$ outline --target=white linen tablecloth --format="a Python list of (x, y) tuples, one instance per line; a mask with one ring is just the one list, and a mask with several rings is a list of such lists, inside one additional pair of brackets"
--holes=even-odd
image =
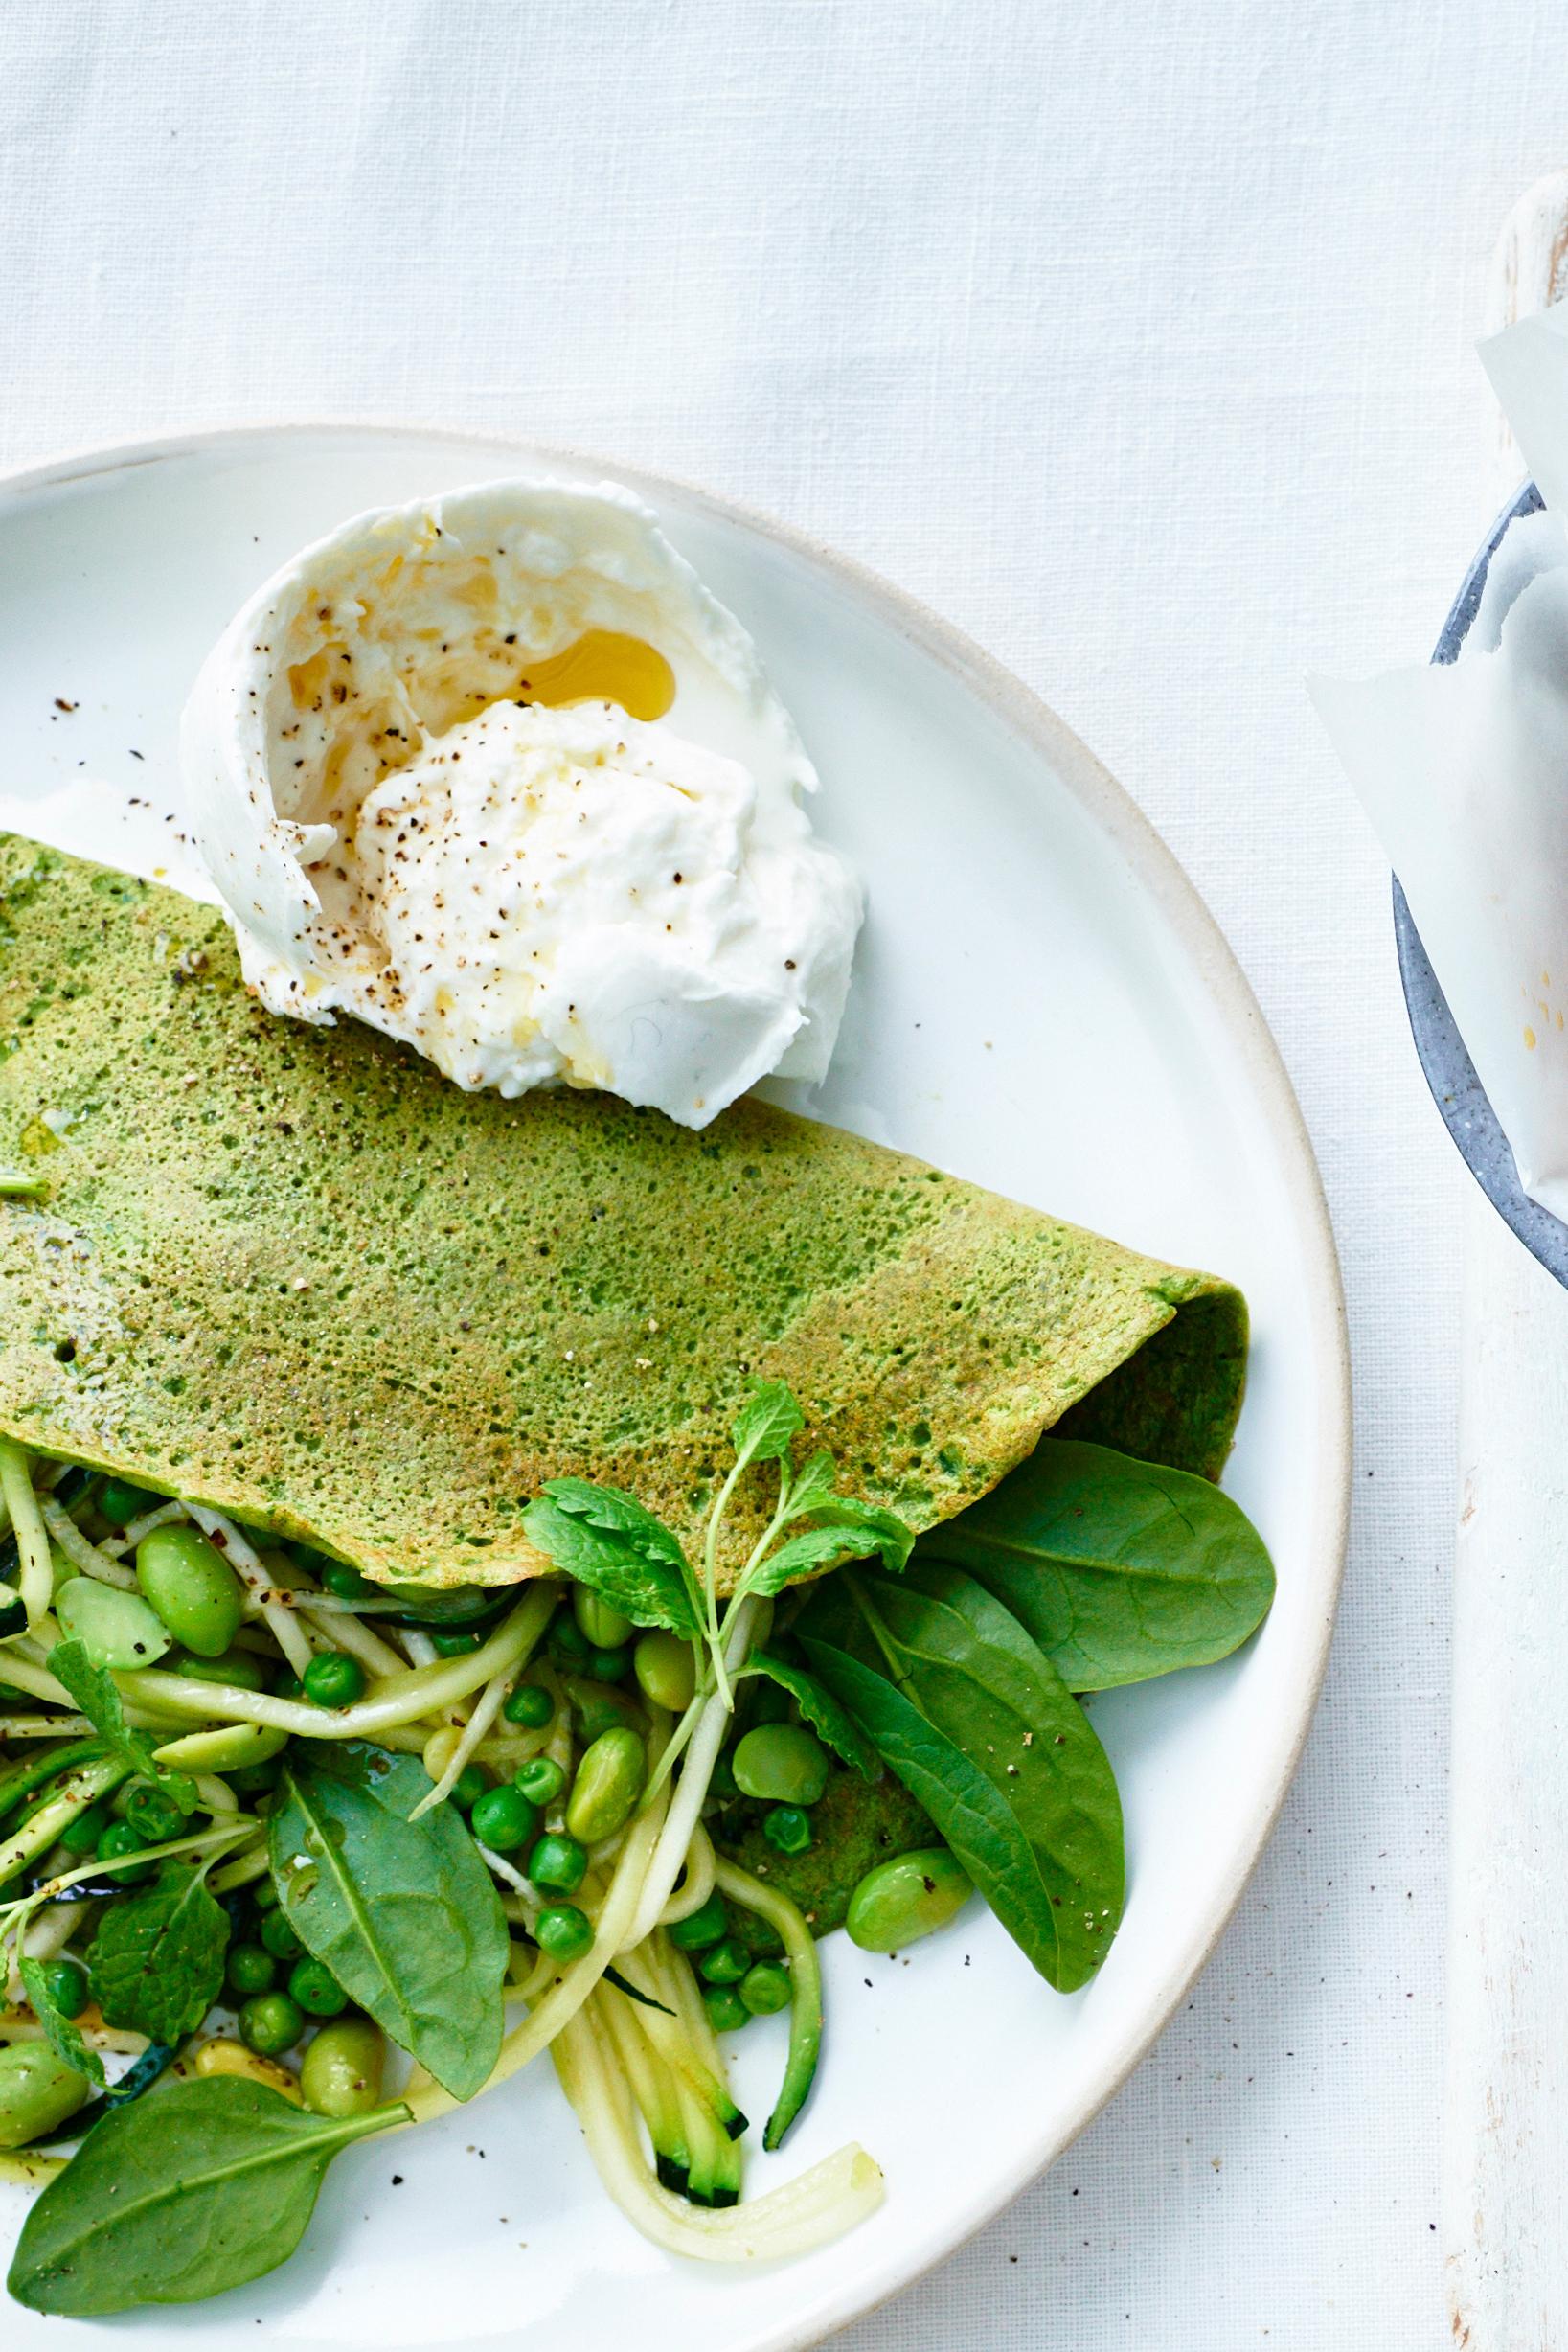
[(1445, 2338), (1435, 2234), (1459, 1170), (1418, 1076), (1398, 995), (1385, 868), (1306, 705), (1302, 672), (1366, 669), (1425, 649), (1488, 514), (1490, 412), (1470, 347), (1493, 233), (1519, 189), (1567, 157), (1556, 11), (1539, 0), (7, 0), (0, 11), (0, 463), (187, 425), (288, 417), (418, 418), (524, 431), (690, 476), (770, 510), (875, 565), (959, 622), (1041, 691), (1142, 800), (1226, 925), (1283, 1044), (1321, 1155), (1345, 1263), (1358, 1382), (1357, 1514), (1340, 1633), (1322, 1713), (1280, 1832), (1196, 1998), (1120, 2099), (1046, 2180), (929, 2282), (838, 2340), (845, 2351), (1424, 2352)]

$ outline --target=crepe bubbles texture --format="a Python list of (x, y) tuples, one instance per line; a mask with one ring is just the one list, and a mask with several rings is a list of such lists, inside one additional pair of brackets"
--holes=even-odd
[(1493, 557), (1477, 614), (1454, 664), (1406, 668), (1362, 682), (1311, 681), (1312, 698), (1400, 880), (1434, 970), (1513, 1153), (1523, 1189), (1548, 1211), (1568, 1222), (1568, 304), (1510, 329), (1482, 347), (1482, 357), (1547, 509), (1512, 521)]

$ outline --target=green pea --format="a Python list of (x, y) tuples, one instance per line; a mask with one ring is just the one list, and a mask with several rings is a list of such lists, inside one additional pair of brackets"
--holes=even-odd
[(262, 1945), (275, 1958), (287, 1962), (293, 1962), (303, 1955), (304, 1946), (280, 1907), (275, 1907), (265, 1911), (261, 1921), (260, 1932)]
[(595, 1648), (589, 1653), (588, 1673), (597, 1681), (607, 1684), (615, 1684), (625, 1680), (631, 1669), (633, 1661), (633, 1652), (629, 1644), (615, 1648)]
[(514, 1786), (505, 1785), (486, 1790), (474, 1804), (469, 1820), (475, 1838), (491, 1850), (505, 1855), (530, 1840), (539, 1828), (537, 1810)]
[(652, 1631), (643, 1633), (634, 1646), (633, 1665), (637, 1683), (651, 1703), (678, 1715), (684, 1713), (694, 1694), (695, 1670), (692, 1645), (679, 1635), (664, 1631)]
[(125, 1802), (125, 1818), (138, 1834), (142, 1844), (152, 1845), (178, 1838), (185, 1824), (183, 1815), (168, 1794), (154, 1783), (141, 1780), (131, 1786)]
[(572, 1894), (579, 1887), (586, 1873), (588, 1858), (585, 1848), (574, 1836), (548, 1833), (535, 1842), (525, 1864), (526, 1876), (536, 1885)]
[(409, 1617), (422, 1624), (449, 1626), (466, 1624), (488, 1616), (497, 1606), (496, 1592), (478, 1586), (443, 1587), (398, 1581), (376, 1588), (405, 1604)]
[(0, 2048), (0, 2150), (16, 2150), (65, 2123), (84, 2103), (90, 2089), (86, 2078), (65, 2064), (46, 2042), (11, 2044)]
[(451, 1792), (451, 1799), (462, 1812), (469, 1813), (492, 1786), (492, 1776), (483, 1765), (470, 1761), (461, 1770)]
[(344, 1652), (322, 1651), (310, 1659), (302, 1678), (304, 1696), (309, 1701), (328, 1709), (341, 1709), (352, 1705), (364, 1696), (366, 1685), (365, 1670), (357, 1657)]
[(571, 1704), (573, 1732), (584, 1747), (617, 1724), (641, 1732), (645, 1720), (639, 1703), (619, 1687), (594, 1680), (587, 1675), (567, 1678), (566, 1688)]
[(142, 1592), (174, 1638), (198, 1656), (216, 1657), (232, 1645), (243, 1618), (244, 1589), (233, 1568), (202, 1533), (188, 1525), (168, 1525), (151, 1530), (137, 1546), (136, 1572)]
[(791, 1998), (791, 1982), (786, 1969), (774, 1962), (761, 1961), (750, 1967), (738, 1985), (741, 1999), (751, 2015), (770, 2015), (788, 2007)]
[[(147, 1842), (127, 1820), (111, 1819), (99, 1838), (96, 1850), (98, 1859), (104, 1861), (117, 1861), (141, 1850)], [(148, 1877), (155, 1866), (148, 1861), (115, 1871), (114, 1875), (124, 1884), (133, 1884)]]
[(785, 1723), (761, 1724), (746, 1733), (735, 1747), (732, 1762), (736, 1782), (742, 1794), (758, 1800), (798, 1806), (814, 1805), (825, 1793), (830, 1769), (829, 1753), (814, 1734), (803, 1727)]
[(275, 2057), (293, 2047), (305, 2030), (305, 2016), (299, 2005), (285, 1993), (272, 1990), (245, 2000), (238, 2015), (239, 2031), (245, 2045), (261, 2056)]
[(697, 1962), (698, 1972), (706, 1982), (717, 1984), (737, 1984), (744, 1977), (751, 1963), (751, 1954), (738, 1938), (728, 1936), (702, 1952)]
[(297, 1544), (292, 1547), (298, 1564), (316, 1574), (324, 1590), (337, 1597), (348, 1599), (363, 1598), (375, 1593), (376, 1587), (372, 1582), (348, 1564), (310, 1553), (307, 1547)]
[(570, 1611), (561, 1609), (552, 1619), (548, 1634), (548, 1647), (558, 1661), (574, 1667), (585, 1666), (593, 1647), (582, 1633)]
[(341, 2118), (366, 2112), (380, 2103), (385, 2046), (380, 2032), (369, 2019), (353, 2013), (325, 2024), (306, 2048), (300, 2069), (300, 2084), (306, 2107), (319, 2115)]
[(66, 1955), (60, 1955), (44, 1963), (43, 1975), (48, 2000), (67, 2019), (74, 2020), (81, 2016), (90, 2003), (91, 1997), (86, 1971), (80, 1962)]
[(513, 1724), (530, 1728), (542, 1728), (552, 1721), (555, 1711), (555, 1702), (549, 1691), (539, 1684), (522, 1683), (511, 1691), (503, 1704), (502, 1712), (505, 1720)]
[(80, 1575), (67, 1582), (56, 1594), (55, 1610), (63, 1633), (81, 1642), (93, 1663), (124, 1671), (155, 1664), (170, 1647), (170, 1633), (157, 1612), (142, 1596)]
[(348, 2007), (348, 1997), (329, 1969), (319, 1960), (307, 1956), (296, 1963), (289, 1975), (287, 1989), (289, 1998), (308, 2016), (329, 2019), (339, 2015)]
[(577, 1625), (589, 1646), (601, 1649), (619, 1649), (628, 1641), (635, 1630), (633, 1621), (613, 1608), (602, 1595), (585, 1586), (575, 1587), (572, 1598), (573, 1611)]
[(265, 1659), (255, 1651), (238, 1647), (231, 1647), (211, 1657), (183, 1651), (169, 1662), (173, 1672), (205, 1682), (225, 1684), (255, 1692), (265, 1691), (269, 1678)]
[(629, 1727), (618, 1727), (604, 1731), (587, 1749), (579, 1764), (565, 1815), (568, 1832), (589, 1846), (614, 1835), (628, 1819), (642, 1793), (648, 1773), (644, 1741)]
[(585, 1912), (576, 1905), (565, 1904), (548, 1907), (539, 1912), (534, 1930), (535, 1941), (549, 1958), (568, 1963), (581, 1956), (592, 1947), (595, 1935), (594, 1924)]
[(433, 1629), (429, 1634), (431, 1646), (439, 1657), (447, 1658), (472, 1653), (480, 1647), (482, 1637), (479, 1633), (461, 1629)]
[(794, 1857), (810, 1849), (813, 1841), (813, 1833), (808, 1813), (797, 1806), (781, 1804), (773, 1807), (765, 1816), (762, 1825), (764, 1838), (782, 1854)]
[(668, 1930), (670, 1940), (676, 1948), (689, 1952), (702, 1951), (717, 1943), (729, 1933), (729, 1915), (724, 1896), (715, 1887), (701, 1907), (683, 1920), (671, 1924)]
[(739, 2030), (749, 2022), (751, 2014), (739, 1991), (733, 1985), (709, 1985), (701, 1995), (710, 2023), (716, 2032), (726, 2032)]
[(231, 1945), (226, 1959), (226, 1974), (229, 1986), (241, 2000), (271, 1990), (276, 1981), (279, 1964), (277, 1958), (261, 1945), (248, 1942)]
[(265, 1913), (278, 1908), (281, 1900), (276, 1883), (268, 1876), (255, 1882), (250, 1890), (250, 1900), (255, 1909), (260, 1913)]
[(565, 1773), (561, 1765), (554, 1758), (542, 1756), (532, 1759), (519, 1768), (511, 1783), (525, 1798), (542, 1810), (552, 1804), (559, 1795), (565, 1784)]
[(104, 1799), (89, 1807), (61, 1832), (59, 1841), (71, 1855), (81, 1857), (96, 1853), (100, 1838), (114, 1817), (108, 1800)]
[(98, 1508), (105, 1519), (117, 1529), (123, 1529), (155, 1506), (160, 1498), (126, 1481), (112, 1477), (105, 1480), (96, 1498)]
[(966, 1904), (972, 1890), (968, 1877), (945, 1846), (909, 1852), (878, 1864), (858, 1883), (851, 1897), (845, 1925), (851, 1939), (860, 1950), (892, 1953), (946, 1925)]

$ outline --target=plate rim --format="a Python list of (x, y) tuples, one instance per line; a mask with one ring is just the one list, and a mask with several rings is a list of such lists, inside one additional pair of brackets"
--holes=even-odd
[(955, 2202), (953, 2224), (910, 2262), (884, 2260), (813, 2310), (804, 2333), (796, 2320), (746, 2340), (739, 2352), (802, 2352), (914, 2287), (1013, 2203), (1109, 2105), (1151, 2050), (1215, 1954), (1269, 1841), (1311, 1728), (1331, 1647), (1350, 1526), (1352, 1440), (1350, 1351), (1342, 1278), (1321, 1172), (1284, 1057), (1234, 949), (1185, 867), (1128, 791), (1043, 698), (964, 630), (872, 567), (762, 510), (681, 476), (570, 445), (429, 421), (319, 417), (203, 425), (128, 440), (88, 443), (0, 470), (0, 502), (192, 457), (322, 437), (440, 442), (478, 453), (531, 451), (545, 461), (626, 484), (654, 502), (666, 492), (779, 546), (851, 588), (888, 620), (904, 639), (955, 676), (1047, 763), (1169, 921), (1238, 1056), (1279, 1157), (1287, 1208), (1302, 1247), (1310, 1300), (1307, 1326), (1321, 1467), (1304, 1549), (1318, 1599), (1315, 1638), (1295, 1681), (1296, 1700), (1261, 1772), (1248, 1828), (1208, 1923), (1178, 1951), (1133, 2028), (1114, 2038), (1107, 2063), (1067, 2118), (1030, 2143), (1020, 2161), (988, 2178), (983, 2194)]

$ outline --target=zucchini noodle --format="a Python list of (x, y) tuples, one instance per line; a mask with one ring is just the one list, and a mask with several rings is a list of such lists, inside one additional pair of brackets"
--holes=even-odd
[(635, 2112), (627, 2085), (606, 2062), (587, 2021), (575, 2018), (562, 2033), (552, 2054), (563, 2088), (576, 2112), (602, 2181), (612, 2200), (642, 2233), (670, 2251), (704, 2261), (747, 2263), (803, 2254), (840, 2237), (875, 2210), (884, 2197), (883, 2175), (864, 2150), (852, 2143), (783, 2186), (746, 2204), (713, 2212), (695, 2208), (659, 2185), (649, 2173), (638, 2140)]
[(679, 1923), (700, 1909), (711, 1894), (715, 1884), (715, 1852), (707, 1832), (699, 1823), (693, 1832), (688, 1851), (683, 1878), (660, 1913), (658, 1925), (664, 1927)]
[(414, 1810), (410, 1817), (415, 1820), (448, 1796), (498, 1714), (518, 1671), (527, 1655), (492, 1677), (484, 1688), (443, 1772), (428, 1793)]
[(17, 1541), (20, 1563), (17, 1595), (26, 1609), (28, 1631), (33, 1631), (48, 1611), (53, 1594), (53, 1568), (48, 1535), (31, 1479), (29, 1457), (11, 1441), (0, 1439), (0, 1486)]
[(252, 1607), (263, 1619), (294, 1674), (302, 1678), (315, 1653), (307, 1633), (289, 1610), (268, 1597), (272, 1581), (258, 1554), (236, 1525), (221, 1513), (204, 1506), (189, 1505), (189, 1516), (217, 1547), (246, 1587)]
[[(465, 1697), (533, 1650), (558, 1597), (555, 1587), (534, 1586), (480, 1650), (388, 1678), (372, 1696), (347, 1708), (326, 1709), (307, 1702), (284, 1700), (233, 1685), (200, 1681), (154, 1668), (115, 1675), (117, 1683), (126, 1701), (149, 1702), (166, 1715), (196, 1720), (260, 1724), (307, 1739), (330, 1740), (367, 1738), (391, 1746), (388, 1734)], [(44, 1671), (26, 1682), (8, 1656), (4, 1677), (42, 1697), (67, 1701), (68, 1694)]]
[[(506, 2036), (497, 2063), (478, 2097), (530, 2063), (576, 2015), (621, 1950), (663, 1822), (664, 1805), (661, 1797), (647, 1813), (633, 1818), (596, 1924), (595, 1942), (582, 1957), (562, 1969), (526, 2020)], [(437, 2083), (414, 2080), (404, 2096), (416, 2123), (451, 2111), (460, 2104)]]
[(764, 2133), (764, 2149), (776, 2150), (804, 2104), (813, 2079), (819, 2054), (822, 2023), (821, 1968), (810, 1930), (793, 1901), (725, 1860), (718, 1860), (715, 1875), (721, 1891), (734, 1902), (763, 1918), (782, 1938), (788, 1961), (791, 1991), (789, 2049), (784, 2085)]
[[(680, 1875), (696, 1828), (712, 1774), (733, 1720), (723, 1689), (710, 1697), (692, 1734), (678, 1783), (650, 1868), (621, 1949), (628, 1950), (643, 1942), (655, 1927)], [(742, 1599), (728, 1614), (724, 1626), (723, 1662), (727, 1668), (739, 1664), (749, 1647), (757, 1602)]]
[[(751, 1596), (719, 1601), (712, 1529), (701, 1581), (712, 1643), (692, 1702), (677, 1724), (630, 1679), (626, 1646), (608, 1667), (557, 1610), (572, 1585), (537, 1579), (508, 1594), (498, 1625), (488, 1602), (415, 1619), (419, 1599), (405, 1589), (324, 1591), (292, 1545), (267, 1550), (221, 1510), (158, 1498), (120, 1533), (110, 1523), (126, 1501), (77, 1468), (62, 1487), (57, 1467), (0, 1438), (0, 1525), (13, 1528), (19, 1569), (0, 1678), (46, 1711), (0, 1717), (0, 1742), (57, 1741), (59, 1748), (0, 1750), (5, 1834), (0, 1842), (0, 2044), (48, 2041), (69, 2065), (72, 2046), (40, 1994), (38, 2015), (22, 2001), (21, 1956), (77, 1964), (115, 1897), (168, 1857), (187, 1857), (228, 1913), (224, 1936), (269, 1939), (262, 1911), (276, 1897), (267, 1817), (287, 1742), (365, 1741), (442, 1769), (398, 1779), (398, 1815), (448, 1838), (457, 1827), (471, 1872), (476, 1852), (510, 1931), (498, 1993), (506, 2021), (482, 2095), (549, 2051), (608, 2195), (643, 2235), (670, 2252), (708, 2263), (743, 2264), (804, 2253), (851, 2230), (882, 2202), (882, 2173), (855, 2144), (741, 2206), (744, 2117), (735, 2102), (716, 2029), (784, 1998), (782, 1988), (716, 1991), (679, 1944), (682, 1923), (730, 1903), (768, 1923), (782, 1942), (789, 1975), (789, 2057), (762, 2145), (774, 2149), (809, 2090), (821, 2032), (821, 1979), (812, 1936), (793, 1903), (717, 1855), (702, 1815), (716, 1764), (736, 1727), (731, 1693), (772, 1607)], [(119, 1714), (103, 1679), (72, 1675), (88, 1717), (49, 1667), (65, 1634), (52, 1611), (56, 1567), (127, 1593), (141, 1589), (131, 1553), (152, 1530), (182, 1521), (200, 1528), (239, 1581), (225, 1595), (246, 1676), (270, 1685), (284, 1664), (302, 1678), (325, 1648), (355, 1700), (335, 1708), (170, 1665), (110, 1669)], [(604, 1809), (602, 1838), (567, 1832), (585, 1752), (614, 1724), (632, 1725), (645, 1742), (648, 1774), (638, 1796)], [(394, 2127), (434, 2120), (464, 2106), (415, 2059)], [(134, 2058), (149, 2051), (146, 2034), (104, 2024), (89, 2001), (77, 2025), (88, 2048)], [(509, 1805), (454, 1804), (464, 1777), (538, 1792), (509, 1821)], [(60, 2158), (24, 2152), (0, 2158), (0, 2180), (36, 2187), (58, 2172)], [(491, 1630), (447, 1656), (431, 1627), (477, 1614)], [(173, 1838), (120, 1855), (147, 1824), (171, 1827), (193, 1792), (200, 1810)], [(271, 2067), (269, 2079), (312, 2105), (311, 2042), (298, 2074)], [(516, 1711), (545, 1720), (513, 1725), (503, 1712), (529, 1661), (538, 1689)], [(377, 1873), (365, 1865), (353, 1888), (373, 1903)], [(161, 2040), (147, 2059), (152, 2080), (171, 2054)], [(83, 2132), (109, 2109), (102, 2098), (83, 2111)], [(717, 1916), (693, 1928), (693, 1941), (720, 1934)], [(375, 2038), (375, 2023), (350, 2012), (353, 2033)], [(561, 1858), (534, 1850), (542, 1824)], [(123, 2089), (147, 2087), (135, 2067)], [(479, 1836), (487, 1822), (506, 1852)]]
[(68, 1561), (82, 1573), (123, 1590), (138, 1590), (136, 1573), (88, 1541), (63, 1507), (50, 1496), (39, 1496), (40, 1512), (49, 1535)]
[(315, 1594), (301, 1594), (294, 1604), (277, 1603), (284, 1608), (296, 1607), (318, 1637), (328, 1645), (354, 1656), (374, 1679), (382, 1679), (405, 1671), (405, 1660), (370, 1628), (349, 1612), (326, 1618), (318, 1608)]
[(661, 2002), (662, 2008), (638, 2009), (638, 2023), (670, 2072), (680, 2080), (728, 2135), (739, 2112), (725, 2084), (718, 2051), (706, 2035), (701, 2040), (690, 2030), (690, 2022), (677, 2006), (677, 1991), (669, 1968), (660, 1965), (662, 1955), (651, 1938), (648, 1944), (617, 1963), (619, 1973), (649, 2000)]
[(101, 1548), (112, 1556), (120, 1556), (134, 1551), (143, 1538), (158, 1527), (184, 1519), (190, 1515), (182, 1502), (171, 1500), (158, 1505), (131, 1522), (119, 1537), (107, 1541)]

